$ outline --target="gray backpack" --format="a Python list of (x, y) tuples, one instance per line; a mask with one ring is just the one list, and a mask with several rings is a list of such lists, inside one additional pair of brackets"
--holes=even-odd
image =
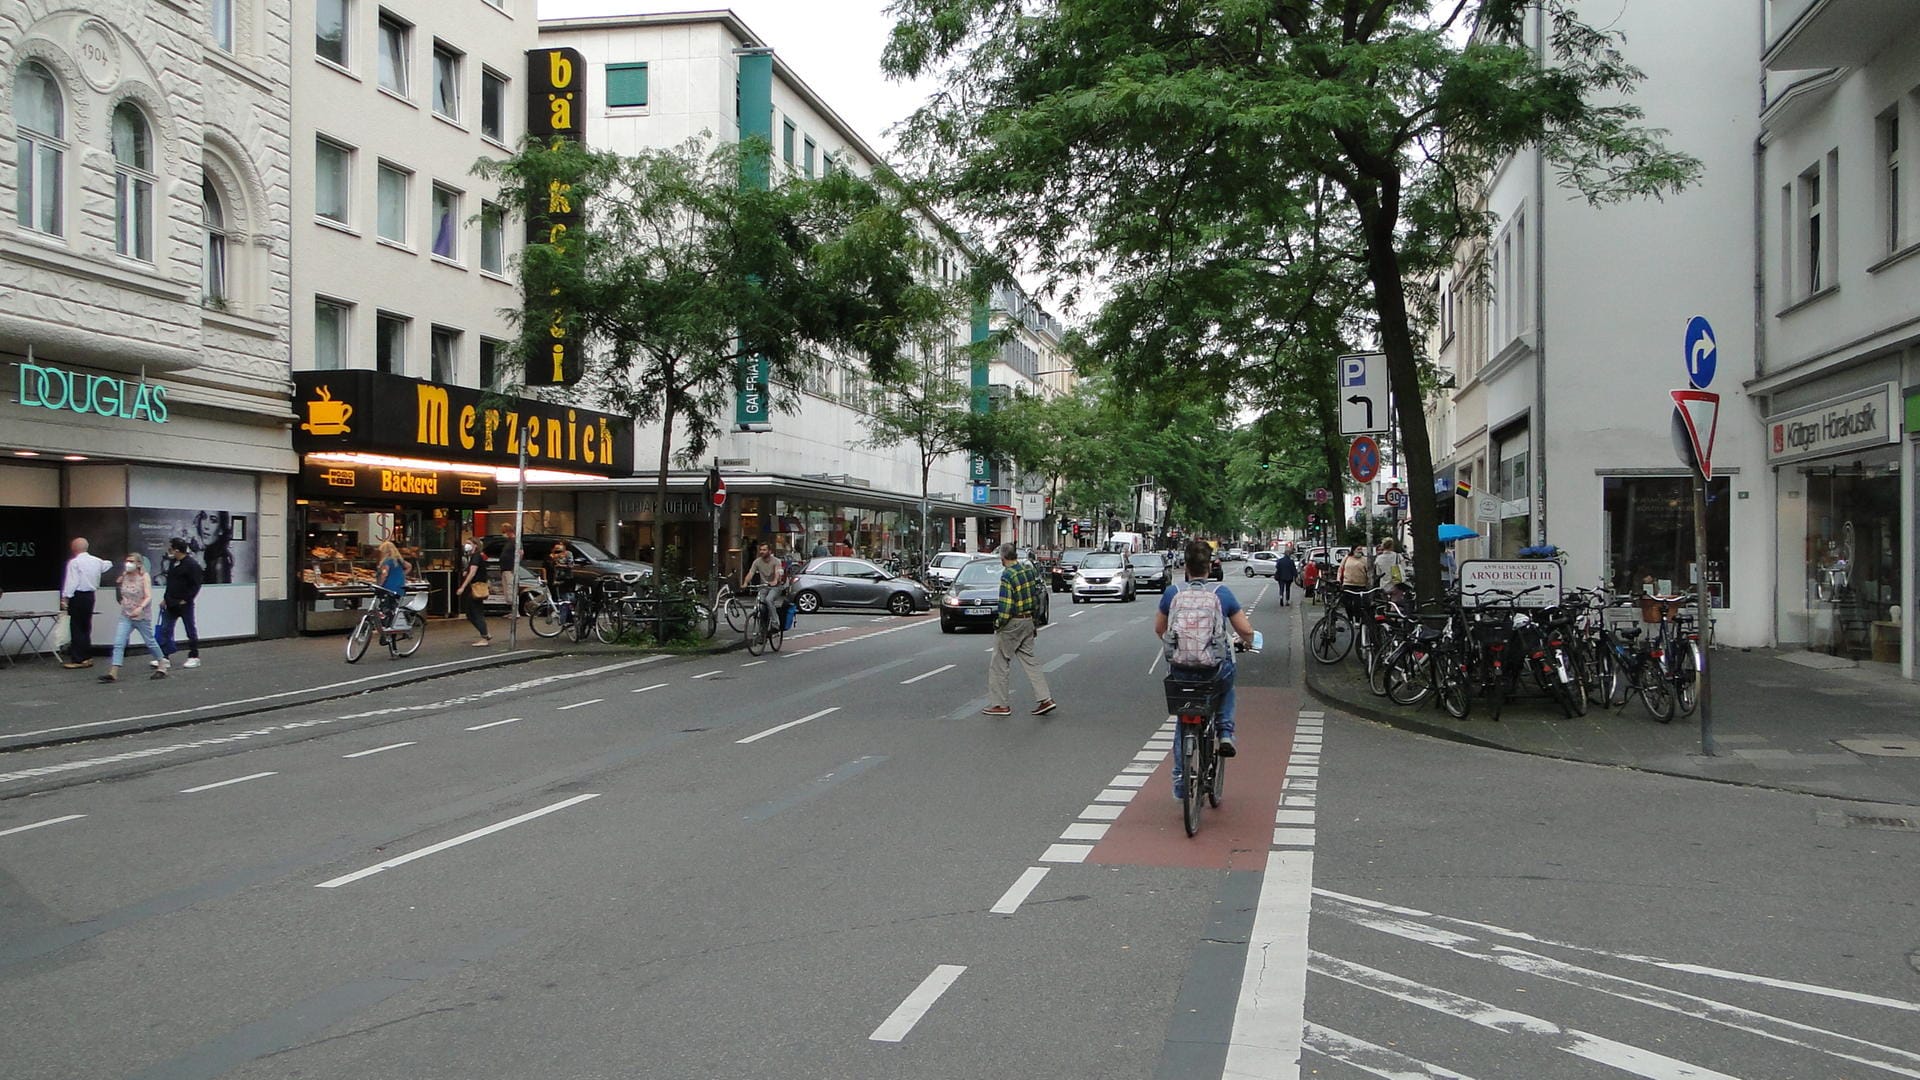
[(1219, 667), (1231, 656), (1230, 626), (1214, 582), (1190, 581), (1177, 590), (1169, 606), (1167, 633), (1165, 639), (1166, 659), (1175, 667), (1204, 668)]

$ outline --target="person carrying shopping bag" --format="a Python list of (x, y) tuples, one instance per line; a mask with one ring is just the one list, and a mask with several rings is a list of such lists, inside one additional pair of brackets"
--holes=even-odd
[(152, 582), (144, 556), (132, 552), (125, 557), (118, 581), (120, 614), (116, 629), (109, 671), (98, 678), (101, 683), (116, 683), (127, 645), (133, 632), (138, 632), (156, 662), (150, 678), (159, 679), (169, 676), (170, 663), (160, 649), (153, 623), (155, 600)]

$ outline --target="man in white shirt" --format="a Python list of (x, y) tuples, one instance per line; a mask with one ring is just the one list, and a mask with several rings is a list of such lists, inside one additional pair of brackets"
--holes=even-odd
[(71, 557), (66, 566), (61, 591), (61, 607), (69, 616), (71, 642), (68, 648), (68, 658), (63, 666), (69, 670), (93, 667), (91, 629), (96, 594), (101, 585), (101, 575), (113, 567), (112, 562), (90, 555), (88, 539), (79, 536), (70, 543)]

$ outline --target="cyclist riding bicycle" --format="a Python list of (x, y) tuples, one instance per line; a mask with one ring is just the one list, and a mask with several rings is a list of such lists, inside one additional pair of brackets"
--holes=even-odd
[[(1250, 647), (1255, 637), (1252, 625), (1236, 597), (1224, 584), (1210, 581), (1213, 551), (1205, 541), (1190, 541), (1184, 551), (1186, 583), (1167, 587), (1160, 600), (1154, 630), (1166, 645), (1170, 665), (1182, 671), (1202, 672), (1211, 671), (1223, 688), (1217, 720), (1220, 736), (1220, 757), (1236, 756), (1234, 716), (1235, 709), (1233, 652), (1226, 639), (1230, 630), (1243, 646)], [(1209, 593), (1217, 603), (1217, 621), (1209, 634), (1217, 639), (1213, 647), (1206, 651), (1213, 664), (1179, 664), (1176, 658), (1192, 658), (1194, 650), (1207, 649), (1205, 643), (1188, 642), (1184, 637), (1190, 632), (1184, 610), (1198, 608), (1204, 615), (1213, 611), (1202, 604), (1180, 598), (1183, 593)], [(1177, 794), (1181, 779), (1175, 776)]]
[(404, 593), (406, 577), (409, 567), (392, 541), (382, 541), (376, 550), (380, 558), (377, 570), (377, 580), (375, 590), (382, 629), (390, 629), (393, 624), (393, 616), (400, 600)]
[(763, 542), (758, 546), (758, 557), (749, 564), (742, 576), (742, 587), (747, 590), (759, 585), (758, 601), (767, 619), (766, 624), (769, 628), (781, 625), (780, 607), (784, 603), (787, 574), (786, 564), (773, 555), (770, 545)]

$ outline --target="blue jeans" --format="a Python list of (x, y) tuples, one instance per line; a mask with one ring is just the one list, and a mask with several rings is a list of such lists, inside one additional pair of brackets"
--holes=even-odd
[[(1216, 721), (1221, 738), (1230, 738), (1234, 736), (1235, 695), (1234, 678), (1236, 667), (1230, 655), (1219, 667), (1219, 677), (1226, 685), (1216, 717)], [(1178, 751), (1178, 742), (1181, 732), (1175, 731), (1176, 744), (1173, 756), (1172, 778), (1176, 798), (1181, 796), (1183, 780), (1183, 773), (1181, 757)]]
[(144, 619), (137, 621), (123, 613), (119, 617), (116, 627), (110, 665), (115, 669), (122, 665), (125, 652), (131, 636), (135, 631), (139, 632), (148, 650), (156, 660), (163, 660), (167, 659), (160, 650), (151, 620)]
[(162, 653), (170, 657), (177, 650), (174, 633), (176, 622), (183, 624), (187, 635), (190, 657), (198, 657), (198, 641), (194, 605), (192, 601), (185, 602), (178, 612), (166, 606), (163, 600), (157, 630), (158, 645)]

